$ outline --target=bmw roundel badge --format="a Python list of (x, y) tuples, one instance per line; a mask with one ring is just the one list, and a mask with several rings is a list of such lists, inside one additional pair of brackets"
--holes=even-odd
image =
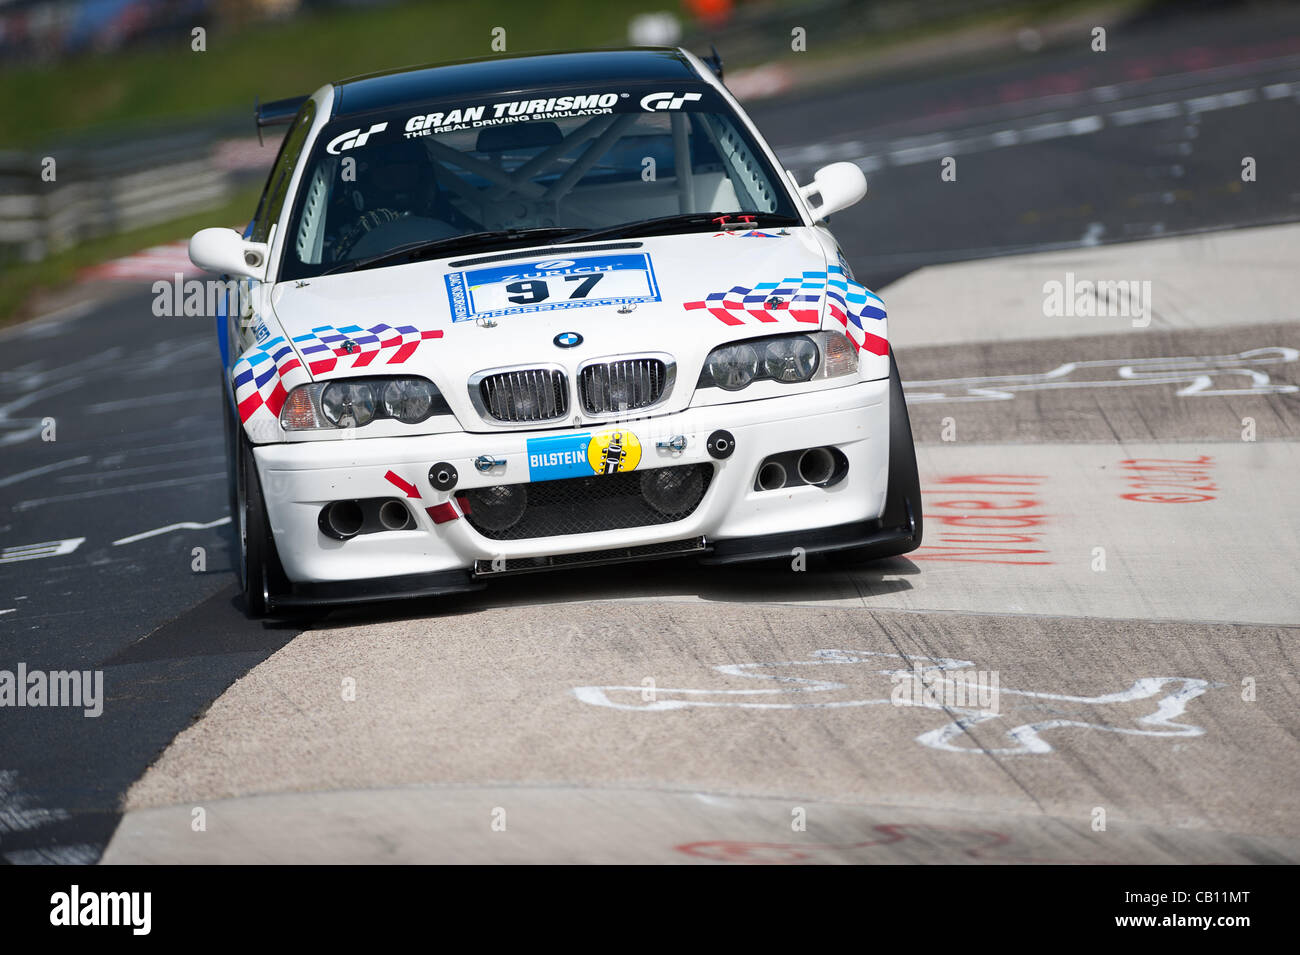
[(583, 336), (575, 332), (563, 332), (556, 335), (553, 341), (557, 347), (566, 348), (571, 348), (580, 345), (583, 341)]

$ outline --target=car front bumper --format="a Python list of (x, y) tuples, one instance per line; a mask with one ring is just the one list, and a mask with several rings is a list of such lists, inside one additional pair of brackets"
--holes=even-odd
[[(809, 551), (818, 550), (816, 530), (857, 528), (834, 537), (835, 548), (872, 536), (872, 524), (883, 512), (888, 481), (889, 381), (880, 380), (785, 397), (694, 408), (679, 413), (616, 425), (638, 436), (642, 451), (636, 471), (691, 464), (710, 465), (714, 473), (701, 501), (687, 517), (667, 523), (516, 540), (496, 540), (483, 535), (447, 504), (470, 489), (529, 481), (528, 440), (574, 433), (572, 429), (481, 434), (465, 433), (259, 445), (253, 450), (282, 568), (304, 603), (330, 603), (330, 584), (336, 584), (340, 602), (366, 598), (368, 580), (375, 600), (417, 591), (436, 593), (473, 588), (475, 579), (501, 569), (518, 570), (540, 565), (536, 559), (569, 557), (569, 564), (649, 557), (715, 549), (729, 561), (773, 557), (773, 548), (794, 549), (802, 532), (809, 535)], [(827, 445), (839, 449), (849, 464), (846, 475), (831, 487), (805, 486), (755, 491), (756, 472), (767, 455)], [(403, 498), (414, 518), (414, 529), (361, 534), (348, 540), (335, 540), (320, 531), (320, 510), (333, 500)], [(430, 483), (429, 469), (435, 462), (451, 462), (459, 475), (454, 489), (439, 492)], [(706, 447), (710, 435), (722, 429), (734, 436), (734, 452), (716, 460)], [(472, 463), (482, 455), (504, 463), (483, 474)], [(657, 446), (679, 436), (687, 439), (683, 451)], [(602, 422), (581, 429), (595, 432), (616, 427)], [(403, 493), (393, 476), (414, 489)]]

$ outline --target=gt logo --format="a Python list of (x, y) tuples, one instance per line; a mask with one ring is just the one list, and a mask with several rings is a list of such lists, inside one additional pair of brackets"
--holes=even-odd
[(360, 129), (353, 129), (341, 134), (330, 141), (326, 147), (327, 154), (338, 155), (341, 151), (363, 146), (371, 135), (384, 131), (387, 127), (387, 121), (371, 125), (367, 131), (362, 133)]
[(693, 102), (701, 100), (703, 93), (695, 92), (689, 92), (678, 94), (670, 92), (659, 92), (645, 95), (640, 102), (641, 108), (648, 111), (676, 110), (681, 108), (685, 102)]

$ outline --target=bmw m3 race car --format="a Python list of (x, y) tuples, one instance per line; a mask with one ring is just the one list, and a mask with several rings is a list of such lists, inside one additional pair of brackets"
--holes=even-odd
[(720, 80), (721, 66), (678, 49), (635, 49), (506, 57), (372, 75), (324, 86), (310, 96), (259, 106), (258, 124), (288, 127), (254, 218), (246, 230), (204, 229), (190, 240), (191, 260), (237, 287), (219, 316), (233, 513), (240, 544), (240, 577), (248, 611), (470, 591), (495, 575), (688, 554), (713, 565), (826, 552), (859, 560), (906, 553), (922, 541), (921, 501), (910, 428), (881, 300), (856, 281), (825, 220), (864, 197), (867, 182), (858, 166), (836, 162), (798, 185)]

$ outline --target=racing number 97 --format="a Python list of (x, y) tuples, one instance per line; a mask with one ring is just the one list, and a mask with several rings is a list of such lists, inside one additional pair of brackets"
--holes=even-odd
[[(513, 303), (522, 305), (533, 304), (543, 301), (549, 297), (550, 293), (546, 280), (527, 280), (508, 284), (505, 289), (512, 294), (507, 296), (507, 300)], [(603, 276), (603, 272), (584, 275), (572, 275), (564, 276), (565, 282), (578, 282), (577, 286), (567, 298), (571, 299), (581, 299), (586, 297)]]

